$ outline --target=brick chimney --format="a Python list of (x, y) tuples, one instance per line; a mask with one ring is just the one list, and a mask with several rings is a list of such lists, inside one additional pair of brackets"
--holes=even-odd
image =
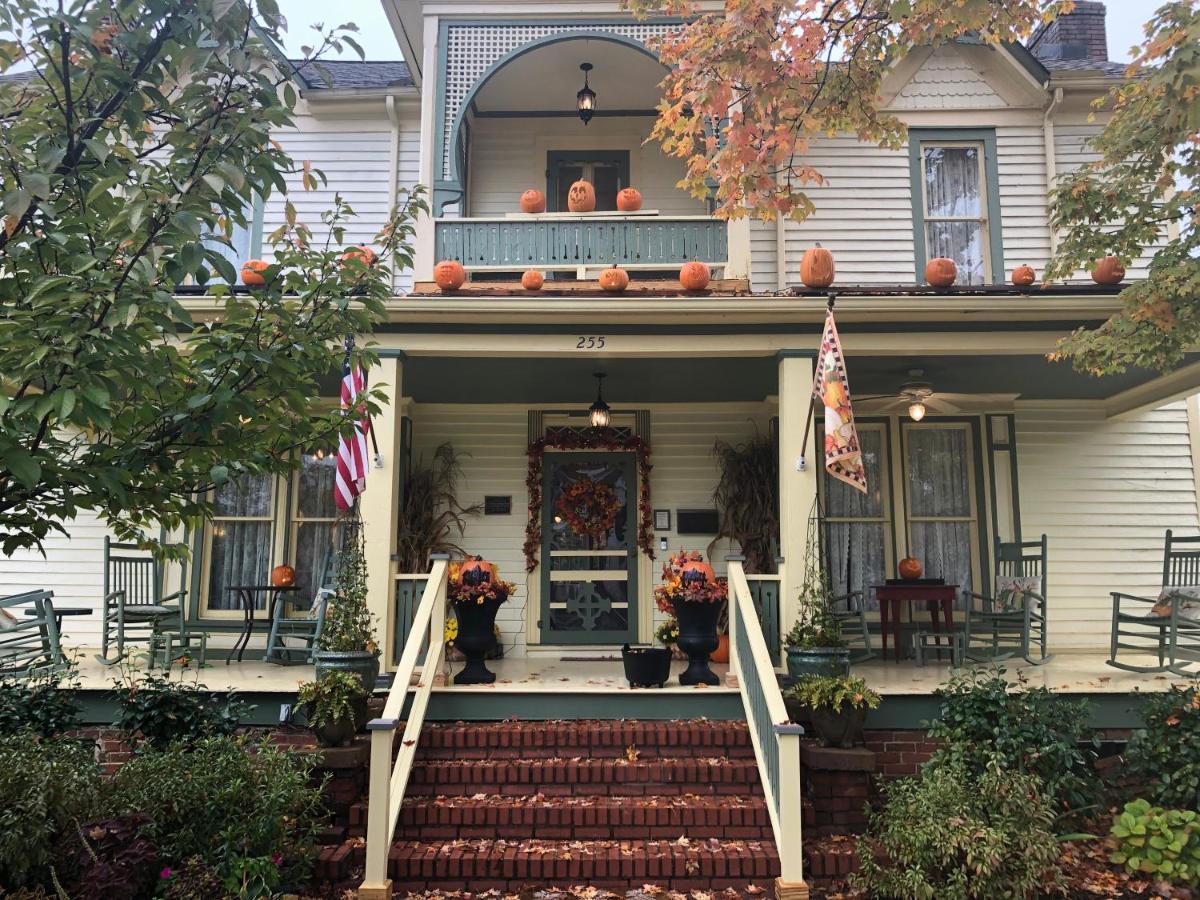
[(1077, 0), (1072, 12), (1056, 19), (1036, 33), (1030, 45), (1032, 52), (1041, 59), (1084, 59), (1099, 62), (1108, 61), (1106, 30), (1106, 6), (1097, 0)]

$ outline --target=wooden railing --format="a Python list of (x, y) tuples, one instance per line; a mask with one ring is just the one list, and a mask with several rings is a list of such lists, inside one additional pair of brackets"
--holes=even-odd
[(672, 269), (694, 259), (722, 268), (729, 259), (727, 223), (707, 216), (601, 215), (566, 215), (552, 214), (541, 217), (471, 219), (440, 219), (435, 222), (436, 258), (458, 260), (469, 271), (522, 271), (529, 268), (564, 271), (595, 269), (615, 265), (635, 269)]
[(758, 618), (770, 662), (775, 666), (781, 665), (781, 609), (780, 600), (781, 582), (778, 574), (745, 574), (752, 599), (758, 611)]
[(743, 568), (744, 556), (726, 557), (729, 593), (730, 671), (737, 679), (762, 782), (781, 864), (781, 886), (802, 885), (800, 745), (801, 727), (791, 724), (769, 655), (750, 586)]
[[(435, 555), (432, 567), (413, 620), (381, 717), (367, 723), (371, 741), (369, 795), (365, 875), (358, 895), (365, 900), (390, 900), (391, 888), (387, 873), (388, 854), (417, 750), (419, 738), (435, 678), (440, 670), (444, 648), (449, 556)], [(418, 676), (399, 749), (393, 761), (396, 734), (415, 672)], [(423, 645), (427, 647), (418, 674), (417, 661)]]

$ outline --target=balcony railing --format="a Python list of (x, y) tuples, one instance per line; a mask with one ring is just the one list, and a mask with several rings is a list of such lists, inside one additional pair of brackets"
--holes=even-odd
[(549, 214), (542, 216), (478, 219), (443, 219), (435, 222), (436, 259), (458, 259), (468, 271), (520, 271), (530, 268), (562, 271), (596, 269), (616, 265), (632, 269), (671, 269), (693, 259), (723, 268), (729, 257), (726, 222), (703, 216), (676, 216), (600, 214), (577, 215)]

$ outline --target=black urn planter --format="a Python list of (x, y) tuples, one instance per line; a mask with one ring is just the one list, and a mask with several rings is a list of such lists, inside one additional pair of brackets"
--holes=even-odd
[(473, 600), (454, 601), (454, 605), (458, 626), (458, 632), (453, 645), (461, 651), (466, 660), (464, 668), (454, 677), (454, 684), (493, 684), (497, 676), (486, 667), (485, 660), (496, 644), (494, 631), (495, 619), (499, 606), (507, 596), (497, 591), (497, 599), (478, 603)]
[(839, 710), (835, 710), (828, 707), (814, 707), (811, 711), (811, 723), (823, 746), (848, 749), (862, 742), (867, 710), (846, 706)]
[(679, 627), (678, 647), (688, 656), (689, 665), (680, 675), (680, 683), (684, 685), (704, 684), (714, 686), (720, 684), (720, 679), (709, 667), (709, 656), (718, 647), (717, 624), (721, 607), (721, 603), (676, 601), (674, 608)]
[(670, 675), (671, 651), (665, 648), (632, 648), (626, 643), (622, 650), (625, 675), (631, 687), (664, 687)]

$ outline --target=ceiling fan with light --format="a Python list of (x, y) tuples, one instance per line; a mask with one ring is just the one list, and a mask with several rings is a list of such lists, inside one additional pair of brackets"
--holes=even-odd
[(921, 421), (929, 411), (940, 414), (954, 414), (962, 412), (961, 408), (936, 393), (931, 383), (921, 380), (925, 370), (919, 369), (910, 369), (907, 374), (911, 380), (903, 383), (895, 394), (877, 395), (855, 398), (862, 402), (881, 400), (888, 401), (873, 408), (875, 412), (888, 413), (904, 410), (913, 421)]

